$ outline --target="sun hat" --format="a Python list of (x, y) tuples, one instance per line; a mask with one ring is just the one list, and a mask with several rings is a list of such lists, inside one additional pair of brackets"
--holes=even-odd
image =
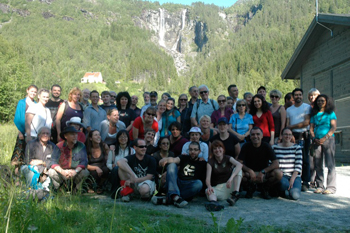
[(200, 128), (198, 127), (192, 127), (188, 133), (188, 134), (193, 133), (198, 133), (202, 135), (204, 133), (202, 133)]
[(79, 117), (73, 117), (68, 121), (66, 123), (67, 126), (71, 126), (71, 124), (77, 124), (84, 128), (85, 128), (84, 125), (83, 123), (82, 125), (81, 118)]
[(64, 135), (67, 133), (73, 133), (71, 132), (76, 133), (80, 132), (73, 127), (73, 126), (69, 126), (65, 128), (64, 128), (62, 132), (61, 131), (60, 136), (64, 141), (65, 139)]

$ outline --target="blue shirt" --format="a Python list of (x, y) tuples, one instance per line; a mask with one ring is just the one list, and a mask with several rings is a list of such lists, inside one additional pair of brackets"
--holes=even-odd
[(98, 107), (98, 111), (91, 105), (89, 105), (85, 110), (83, 116), (84, 114), (83, 121), (85, 126), (87, 127), (91, 127), (91, 130), (97, 129), (99, 132), (101, 131), (100, 124), (102, 121), (107, 119), (107, 115), (105, 110), (99, 106)]
[(249, 128), (249, 126), (254, 124), (253, 118), (251, 114), (247, 113), (244, 115), (243, 119), (240, 119), (239, 114), (237, 113), (233, 115), (232, 115), (229, 121), (229, 124), (232, 124), (232, 129), (239, 134), (242, 135), (248, 132)]
[(165, 136), (165, 132), (167, 132), (167, 135), (171, 135), (171, 133), (168, 129), (171, 123), (177, 121), (177, 119), (180, 115), (180, 112), (178, 110), (174, 109), (174, 116), (171, 112), (170, 115), (167, 111), (162, 114), (162, 128), (160, 134), (161, 137), (163, 137)]
[[(205, 103), (201, 100), (200, 100), (194, 104), (191, 115), (191, 118), (196, 118), (196, 119), (199, 124), (199, 120), (202, 116), (207, 115), (210, 117), (215, 110), (219, 109), (219, 107), (218, 103), (214, 100), (208, 99), (207, 103)], [(197, 106), (199, 102), (199, 106), (197, 108)]]
[[(337, 118), (334, 112), (333, 112), (329, 114), (325, 112), (318, 112), (316, 116), (311, 117), (310, 122), (310, 123), (314, 124), (314, 130), (315, 138), (320, 139), (324, 137), (329, 131), (331, 128), (331, 120), (337, 120)], [(334, 135), (335, 134), (331, 135), (334, 136)]]

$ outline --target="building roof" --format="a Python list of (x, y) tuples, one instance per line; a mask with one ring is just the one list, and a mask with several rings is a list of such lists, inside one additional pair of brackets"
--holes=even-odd
[(86, 74), (85, 72), (84, 78), (88, 78), (88, 77), (92, 76), (96, 78), (98, 78), (101, 74), (101, 72), (87, 72)]
[(281, 76), (283, 80), (284, 79), (298, 79), (301, 77), (297, 77), (303, 63), (307, 60), (308, 56), (313, 49), (315, 45), (321, 34), (329, 30), (319, 24), (320, 23), (329, 28), (333, 25), (339, 25), (350, 26), (350, 15), (330, 14), (319, 14), (318, 17), (318, 22), (316, 18), (314, 18), (305, 34), (301, 40), (299, 44), (291, 58), (285, 68)]

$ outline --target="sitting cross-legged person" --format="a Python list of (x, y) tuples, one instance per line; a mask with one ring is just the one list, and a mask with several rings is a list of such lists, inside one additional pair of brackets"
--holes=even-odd
[[(247, 192), (245, 198), (252, 198), (258, 184), (261, 190), (261, 194), (264, 199), (271, 199), (270, 192), (269, 194), (270, 189), (273, 185), (278, 183), (282, 178), (283, 174), (279, 168), (279, 164), (274, 152), (270, 145), (266, 142), (262, 142), (263, 132), (259, 127), (252, 127), (250, 134), (251, 142), (247, 142), (242, 148), (238, 159), (243, 165), (243, 169), (244, 175), (242, 181), (243, 187), (246, 187)], [(268, 164), (270, 160), (272, 163)]]
[(156, 160), (151, 156), (146, 154), (146, 144), (145, 140), (141, 139), (135, 139), (134, 142), (134, 146), (135, 154), (130, 155), (117, 161), (118, 169), (118, 174), (122, 188), (120, 192), (122, 197), (122, 201), (129, 202), (131, 193), (139, 194), (142, 199), (149, 199), (153, 194), (155, 190), (155, 181), (154, 181), (156, 173)]
[(60, 138), (64, 138), (64, 141), (59, 142), (56, 148), (53, 152), (51, 158), (50, 166), (49, 175), (52, 181), (53, 185), (56, 190), (60, 188), (61, 184), (65, 184), (67, 189), (71, 188), (69, 181), (73, 182), (72, 186), (74, 191), (81, 189), (82, 184), (85, 179), (89, 176), (89, 172), (86, 168), (88, 163), (86, 148), (84, 144), (78, 141), (78, 131), (73, 126), (69, 126), (64, 129), (60, 134)]
[(167, 197), (157, 196), (153, 196), (151, 200), (153, 204), (173, 204), (177, 207), (181, 208), (186, 206), (191, 199), (199, 193), (202, 189), (206, 173), (206, 162), (198, 158), (200, 152), (200, 147), (199, 142), (194, 141), (189, 143), (189, 155), (181, 155), (175, 158), (167, 157), (169, 158), (164, 158), (159, 161), (159, 165), (164, 167), (168, 163), (166, 178)]

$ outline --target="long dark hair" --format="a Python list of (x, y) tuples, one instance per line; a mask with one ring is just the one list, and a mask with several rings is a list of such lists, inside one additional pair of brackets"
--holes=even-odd
[[(100, 132), (97, 130), (91, 130), (88, 134), (88, 135), (85, 142), (86, 150), (89, 161), (92, 155), (92, 140), (89, 139), (91, 139), (93, 134), (95, 131)], [(99, 146), (101, 150), (101, 153), (104, 157), (105, 155), (105, 149), (104, 144), (101, 139), (101, 143), (100, 141)]]
[(122, 97), (126, 97), (128, 99), (128, 103), (127, 104), (126, 109), (129, 109), (131, 104), (131, 98), (129, 93), (127, 92), (119, 92), (116, 98), (116, 102), (118, 110), (119, 110), (123, 109), (121, 107), (121, 103), (120, 101)]
[(118, 155), (119, 153), (120, 148), (119, 137), (123, 135), (124, 133), (127, 137), (127, 148), (131, 147), (130, 146), (130, 139), (129, 134), (127, 130), (121, 130), (117, 133), (116, 137), (115, 150), (116, 148), (115, 154)]
[(158, 141), (158, 145), (157, 146), (160, 152), (161, 148), (161, 143), (164, 141), (162, 140), (168, 139), (169, 143), (169, 147), (170, 145), (170, 139), (167, 137), (160, 137), (160, 139)]
[(255, 115), (257, 113), (257, 109), (254, 104), (254, 100), (255, 98), (259, 98), (262, 102), (262, 104), (261, 109), (263, 113), (267, 113), (265, 112), (269, 111), (269, 107), (268, 104), (263, 96), (259, 94), (257, 94), (253, 96), (252, 101), (250, 108), (250, 113), (251, 115)]
[(332, 98), (331, 98), (324, 94), (320, 94), (316, 99), (314, 102), (314, 105), (312, 111), (312, 116), (317, 115), (317, 114), (320, 110), (320, 109), (317, 103), (318, 99), (322, 97), (325, 98), (326, 102), (325, 110), (324, 112), (329, 114), (333, 112), (335, 109), (335, 107)]

